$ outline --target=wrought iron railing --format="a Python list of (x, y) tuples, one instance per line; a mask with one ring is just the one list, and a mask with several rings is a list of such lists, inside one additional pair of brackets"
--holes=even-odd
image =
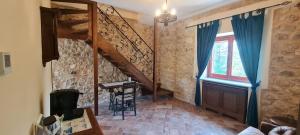
[(101, 5), (98, 5), (98, 11), (100, 15), (99, 18), (99, 32), (103, 38), (107, 39), (114, 47), (119, 53), (120, 53), (128, 60), (132, 63), (141, 71), (151, 80), (152, 80), (153, 74), (153, 50), (129, 24), (118, 12), (116, 9), (111, 6), (107, 5)]

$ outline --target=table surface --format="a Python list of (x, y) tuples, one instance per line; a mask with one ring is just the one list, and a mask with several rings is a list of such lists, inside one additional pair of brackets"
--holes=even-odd
[(103, 133), (101, 129), (99, 124), (98, 123), (96, 118), (92, 110), (90, 109), (92, 108), (86, 108), (86, 111), (90, 121), (92, 127), (93, 128), (89, 129), (72, 134), (75, 135), (103, 135)]
[(120, 81), (122, 82), (118, 82), (104, 83), (99, 83), (99, 86), (104, 89), (108, 89), (117, 88), (123, 86), (124, 83), (128, 83), (133, 82), (135, 81)]

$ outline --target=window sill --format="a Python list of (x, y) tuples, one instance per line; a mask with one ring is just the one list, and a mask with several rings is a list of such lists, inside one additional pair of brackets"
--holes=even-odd
[(247, 88), (251, 87), (251, 84), (249, 83), (238, 82), (234, 81), (224, 80), (212, 78), (201, 78), (201, 80), (203, 80), (215, 82), (225, 84), (231, 85), (245, 87), (249, 87)]

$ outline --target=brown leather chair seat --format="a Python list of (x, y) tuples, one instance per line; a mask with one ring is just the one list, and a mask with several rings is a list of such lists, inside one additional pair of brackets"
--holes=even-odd
[(297, 122), (293, 117), (289, 116), (273, 116), (275, 117), (267, 118), (266, 118), (261, 122), (260, 129), (264, 134), (268, 135), (271, 130), (277, 127), (281, 126), (296, 127), (297, 123)]
[(296, 135), (296, 128), (285, 126), (281, 126), (277, 127), (271, 130), (268, 134), (269, 135)]

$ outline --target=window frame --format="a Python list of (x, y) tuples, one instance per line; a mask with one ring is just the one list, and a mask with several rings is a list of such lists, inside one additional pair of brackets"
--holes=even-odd
[(234, 35), (228, 35), (224, 36), (220, 36), (216, 37), (215, 43), (217, 41), (228, 41), (228, 48), (227, 65), (227, 70), (226, 75), (224, 75), (212, 73), (212, 58), (213, 54), (211, 54), (208, 65), (207, 70), (207, 77), (210, 78), (220, 79), (225, 80), (241, 82), (248, 82), (248, 81), (247, 77), (233, 76), (232, 73), (232, 67), (233, 49), (233, 44), (235, 39)]

